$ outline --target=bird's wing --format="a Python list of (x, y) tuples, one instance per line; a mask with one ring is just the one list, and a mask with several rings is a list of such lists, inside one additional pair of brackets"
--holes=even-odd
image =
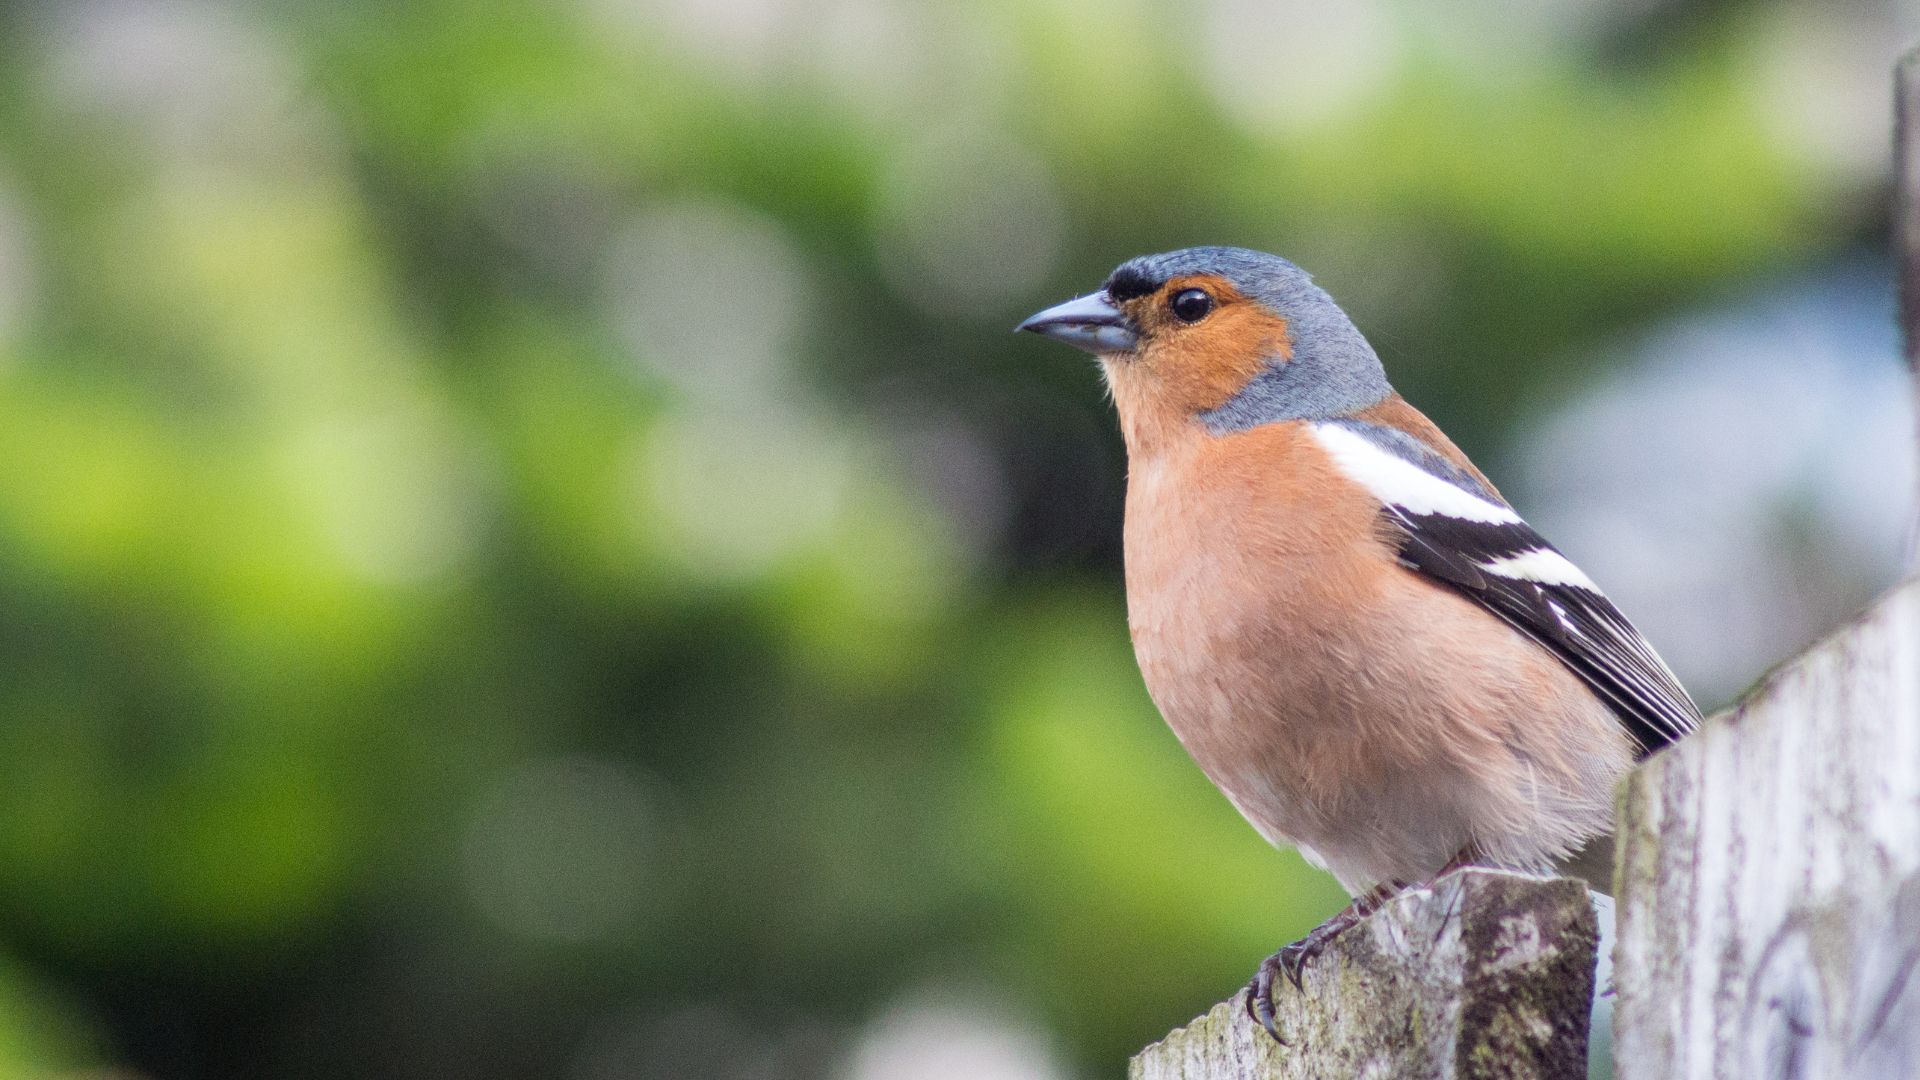
[(1345, 472), (1381, 499), (1387, 519), (1401, 537), (1399, 559), (1402, 564), (1458, 591), (1554, 654), (1612, 709), (1646, 754), (1696, 729), (1701, 717), (1698, 708), (1654, 649), (1592, 581), (1480, 482), (1400, 430), (1354, 420), (1322, 422), (1314, 430)]

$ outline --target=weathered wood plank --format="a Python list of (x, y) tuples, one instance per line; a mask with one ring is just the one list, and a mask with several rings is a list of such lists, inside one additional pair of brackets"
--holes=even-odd
[(1585, 1078), (1588, 1026), (1595, 960), (1595, 919), (1585, 884), (1567, 879), (1545, 879), (1481, 870), (1451, 874), (1431, 889), (1405, 894), (1341, 937), (1306, 969), (1303, 993), (1286, 986), (1276, 995), (1277, 1025), (1291, 1046), (1280, 1047), (1245, 1014), (1245, 990), (1135, 1056), (1129, 1071), (1130, 1080), (1280, 1080), (1338, 1077), (1502, 1078)]
[(1622, 801), (1615, 1055), (1621, 1080), (1666, 1078), (1911, 1077), (1920, 1069), (1920, 582), (1917, 578), (1884, 598), (1868, 614), (1774, 675), (1747, 702), (1643, 766), (1626, 783)]

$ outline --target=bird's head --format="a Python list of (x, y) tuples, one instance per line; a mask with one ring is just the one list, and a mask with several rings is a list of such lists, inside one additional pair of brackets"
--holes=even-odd
[(1319, 419), (1357, 412), (1383, 400), (1392, 392), (1375, 352), (1336, 303), (1297, 266), (1276, 256), (1237, 247), (1199, 247), (1131, 259), (1114, 270), (1101, 290), (1037, 313), (1019, 326), (1098, 355), (1132, 447), (1136, 448), (1195, 423), (1217, 435), (1282, 420)]

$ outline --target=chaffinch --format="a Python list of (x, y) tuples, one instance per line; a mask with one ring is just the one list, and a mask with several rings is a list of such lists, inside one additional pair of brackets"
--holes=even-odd
[(1633, 762), (1695, 728), (1700, 713), (1666, 664), (1591, 580), (1526, 524), (1466, 456), (1426, 417), (1394, 392), (1373, 349), (1337, 304), (1290, 261), (1242, 248), (1204, 247), (1133, 259), (1116, 268), (1101, 291), (1040, 312), (1019, 326), (1098, 355), (1115, 403), (1129, 458), (1124, 538), (1129, 623), (1139, 665), (1154, 703), (1200, 767), (1260, 834), (1330, 871), (1356, 903), (1260, 966), (1248, 1004), (1272, 1033), (1271, 994), (1276, 973), (1298, 982), (1303, 963), (1392, 892), (1463, 865), (1577, 873), (1602, 891), (1610, 888), (1613, 787)]

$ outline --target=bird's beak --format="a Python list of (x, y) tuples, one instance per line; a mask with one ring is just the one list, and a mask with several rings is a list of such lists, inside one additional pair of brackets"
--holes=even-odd
[(1131, 352), (1138, 343), (1138, 336), (1123, 313), (1107, 300), (1102, 293), (1095, 293), (1051, 307), (1032, 316), (1019, 325), (1015, 330), (1035, 332), (1091, 353), (1102, 355)]

